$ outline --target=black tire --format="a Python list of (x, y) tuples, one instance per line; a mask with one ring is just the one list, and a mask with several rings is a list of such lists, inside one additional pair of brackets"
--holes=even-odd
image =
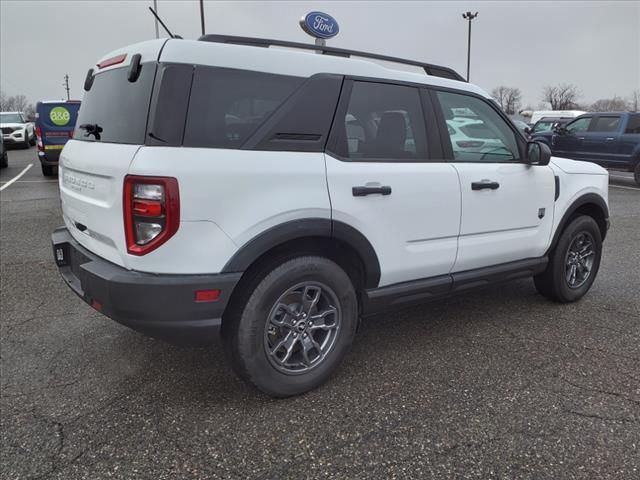
[[(534, 277), (534, 281), (537, 291), (542, 295), (551, 300), (563, 303), (567, 303), (576, 301), (583, 297), (591, 287), (597, 275), (602, 255), (602, 240), (600, 230), (597, 223), (592, 217), (581, 215), (572, 219), (561, 234), (556, 246), (550, 255), (548, 266), (544, 272)], [(571, 266), (571, 250), (581, 238), (585, 238), (592, 244), (593, 258), (587, 275), (583, 282), (576, 282), (574, 286), (570, 286), (570, 281), (566, 276), (570, 276)], [(577, 266), (574, 260), (574, 271), (581, 275), (585, 268)]]
[(8, 166), (8, 155), (6, 151), (7, 150), (5, 150), (0, 161), (0, 168), (7, 168)]
[(55, 166), (41, 164), (41, 166), (42, 172), (45, 177), (49, 177), (54, 176), (55, 172)]
[[(242, 379), (268, 395), (282, 398), (307, 392), (323, 384), (339, 366), (351, 346), (358, 324), (358, 304), (355, 290), (349, 277), (341, 267), (327, 258), (314, 256), (306, 256), (289, 259), (272, 269), (266, 269), (254, 276), (255, 280), (244, 285), (244, 289), (233, 301), (223, 319), (222, 335), (225, 351), (234, 370)], [(309, 317), (295, 320), (289, 311), (298, 309), (294, 306), (281, 310), (277, 307), (289, 301), (285, 295), (301, 285), (313, 285), (308, 289), (317, 288), (337, 305), (316, 301), (316, 318), (322, 307), (325, 311), (333, 307), (339, 316), (326, 315), (329, 320), (321, 319), (323, 324), (335, 323), (339, 328), (332, 330), (315, 330), (304, 333), (296, 328), (311, 318), (313, 310), (309, 310)], [(270, 339), (279, 333), (281, 341), (286, 335), (299, 336), (293, 343), (291, 359), (300, 358), (299, 367), (309, 369), (305, 371), (281, 371), (286, 368), (280, 363), (277, 367), (277, 351), (283, 351), (269, 346)], [(317, 363), (304, 366), (302, 359), (303, 342), (302, 335), (313, 337), (317, 346), (321, 344), (328, 346), (323, 356), (318, 349)], [(287, 324), (286, 328), (273, 326), (272, 318)], [(268, 349), (276, 351), (276, 355), (269, 355)], [(328, 340), (322, 341), (333, 334), (330, 346)], [(298, 304), (300, 312), (304, 309), (302, 304)], [(308, 294), (306, 289), (302, 295)]]
[(29, 149), (31, 145), (30, 144), (30, 140), (28, 136), (28, 132), (25, 131), (25, 139), (23, 143), (22, 142), (22, 147), (25, 149)]
[(35, 133), (34, 133), (31, 138), (29, 142), (30, 146), (35, 146), (36, 144), (36, 138)]
[(635, 182), (639, 187), (640, 185), (640, 161), (639, 161), (635, 168), (634, 173), (634, 178)]

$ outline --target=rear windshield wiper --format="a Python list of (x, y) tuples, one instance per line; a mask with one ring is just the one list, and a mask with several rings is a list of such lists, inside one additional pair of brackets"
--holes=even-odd
[(94, 136), (96, 140), (100, 140), (101, 137), (100, 134), (103, 130), (104, 129), (97, 124), (82, 124), (78, 127), (81, 129), (86, 130), (85, 137), (92, 135)]

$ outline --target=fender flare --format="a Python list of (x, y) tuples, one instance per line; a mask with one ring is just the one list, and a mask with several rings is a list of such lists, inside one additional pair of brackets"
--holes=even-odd
[(373, 288), (378, 287), (381, 275), (379, 261), (375, 250), (367, 238), (359, 231), (346, 223), (326, 218), (307, 218), (285, 222), (272, 227), (264, 231), (242, 246), (224, 266), (221, 273), (244, 272), (259, 258), (270, 250), (289, 241), (306, 238), (318, 238), (337, 239), (349, 245), (359, 254), (364, 264), (366, 276), (365, 280), (366, 288)]
[(609, 226), (609, 212), (608, 207), (604, 199), (600, 195), (593, 193), (588, 193), (579, 197), (567, 208), (554, 233), (553, 238), (547, 253), (548, 255), (555, 247), (559, 239), (560, 235), (567, 225), (570, 218), (579, 208), (585, 205), (594, 205), (601, 210), (605, 220), (605, 228), (602, 232), (602, 240), (604, 240)]

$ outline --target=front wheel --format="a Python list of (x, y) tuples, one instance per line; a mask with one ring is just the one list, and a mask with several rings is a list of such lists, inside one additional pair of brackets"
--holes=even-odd
[(234, 302), (223, 321), (222, 332), (225, 349), (235, 371), (246, 381), (272, 397), (285, 397), (300, 394), (313, 389), (324, 383), (337, 368), (350, 348), (357, 326), (358, 306), (355, 290), (349, 277), (341, 267), (327, 258), (311, 256), (292, 258), (264, 275), (252, 292), (246, 292), (243, 300)]
[(573, 302), (583, 297), (591, 287), (599, 269), (602, 252), (602, 238), (597, 222), (591, 217), (582, 215), (573, 219), (562, 233), (555, 248), (550, 255), (548, 266), (544, 272), (534, 277), (534, 282), (538, 292), (549, 299), (563, 303)]

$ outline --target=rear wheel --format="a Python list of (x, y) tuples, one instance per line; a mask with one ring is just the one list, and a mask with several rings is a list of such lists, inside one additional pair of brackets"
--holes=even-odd
[(543, 273), (534, 277), (535, 286), (539, 293), (552, 300), (564, 303), (572, 302), (578, 300), (587, 293), (594, 281), (600, 265), (602, 250), (602, 242), (600, 230), (595, 220), (591, 217), (582, 215), (573, 219), (561, 234), (557, 244), (550, 256), (548, 266)]
[(41, 165), (43, 175), (47, 177), (54, 176), (55, 172), (55, 168), (54, 166), (46, 165)]
[(259, 276), (260, 280), (252, 291), (241, 293), (242, 299), (235, 299), (223, 321), (222, 334), (226, 352), (234, 369), (244, 380), (271, 396), (284, 397), (300, 394), (315, 388), (324, 383), (338, 367), (349, 349), (356, 331), (358, 308), (355, 290), (349, 277), (342, 268), (332, 261), (322, 257), (309, 256), (294, 258)]

